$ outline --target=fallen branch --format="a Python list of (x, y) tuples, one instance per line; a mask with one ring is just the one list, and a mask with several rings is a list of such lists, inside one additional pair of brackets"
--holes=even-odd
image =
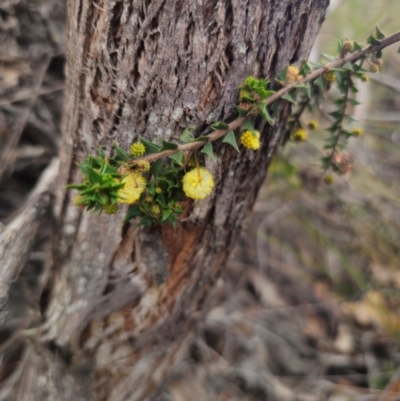
[(38, 183), (32, 192), (26, 205), (20, 213), (11, 223), (4, 227), (0, 234), (0, 328), (4, 323), (7, 315), (6, 306), (9, 292), (13, 284), (17, 279), (28, 257), (37, 236), (47, 219), (53, 197), (52, 192), (54, 189), (55, 179), (58, 172), (59, 159), (55, 159), (49, 165), (43, 173)]

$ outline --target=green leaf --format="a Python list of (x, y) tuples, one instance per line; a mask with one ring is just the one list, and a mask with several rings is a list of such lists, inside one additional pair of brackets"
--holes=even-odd
[(312, 69), (311, 68), (306, 60), (304, 60), (302, 66), (300, 70), (300, 73), (304, 76), (305, 76), (311, 73)]
[(154, 143), (149, 141), (142, 137), (138, 138), (140, 139), (141, 143), (145, 146), (147, 153), (157, 153), (160, 151), (161, 147), (158, 145)]
[(267, 110), (267, 105), (263, 102), (261, 102), (257, 104), (257, 106), (259, 110), (260, 114), (269, 124), (273, 125), (274, 123), (273, 119), (270, 116)]
[(296, 104), (296, 93), (294, 92), (290, 93), (285, 93), (281, 98), (286, 100), (294, 104)]
[(327, 131), (333, 134), (338, 130), (338, 124), (336, 121), (331, 127), (327, 128), (326, 127), (326, 131)]
[(276, 93), (275, 91), (267, 90), (263, 90), (259, 92), (256, 92), (260, 95), (261, 99), (265, 100), (266, 99)]
[(136, 227), (145, 226), (151, 227), (153, 223), (153, 221), (151, 217), (147, 216), (143, 216), (140, 220)]
[(306, 97), (307, 95), (307, 98), (311, 100), (311, 84), (309, 83), (307, 83), (303, 86), (305, 87), (301, 89), (301, 93), (303, 93)]
[(322, 91), (325, 91), (326, 87), (326, 85), (325, 80), (324, 80), (322, 75), (321, 75), (316, 79), (314, 80), (314, 84), (318, 86)]
[(130, 154), (118, 146), (117, 143), (113, 143), (116, 155), (116, 159), (125, 162), (131, 160), (131, 158)]
[(149, 184), (148, 182), (147, 189), (148, 193), (152, 196), (155, 196), (156, 192), (155, 191), (155, 187), (154, 182), (150, 182)]
[(350, 104), (354, 106), (360, 105), (361, 103), (355, 99), (354, 98), (350, 98), (349, 101)]
[(102, 181), (102, 175), (97, 172), (91, 167), (89, 166), (87, 170), (88, 174), (87, 175), (90, 182), (94, 184), (100, 184)]
[(209, 139), (209, 137), (204, 135), (202, 136), (200, 136), (195, 139), (196, 142), (203, 141), (208, 141)]
[(169, 158), (173, 160), (176, 163), (181, 166), (183, 165), (182, 162), (184, 153), (182, 152), (184, 151), (179, 151), (169, 156)]
[(376, 26), (376, 35), (377, 39), (379, 39), (380, 40), (385, 38), (385, 36), (379, 28), (380, 27)]
[(164, 207), (164, 209), (168, 207), (168, 206), (165, 201), (165, 199), (163, 195), (164, 194), (159, 194), (157, 197), (156, 201), (163, 209)]
[(319, 68), (324, 67), (324, 64), (323, 64), (319, 62), (316, 63), (314, 62), (309, 61), (308, 63), (314, 68), (318, 69)]
[(325, 156), (327, 157), (323, 157), (320, 159), (323, 169), (325, 170), (329, 167), (331, 158), (329, 157), (331, 156)]
[(239, 117), (243, 117), (248, 115), (249, 111), (250, 110), (246, 110), (242, 108), (237, 105), (233, 105), (237, 111), (239, 115)]
[(354, 51), (360, 51), (363, 49), (363, 45), (362, 47), (359, 43), (355, 42), (354, 43)]
[(210, 143), (206, 143), (201, 150), (201, 153), (203, 153), (210, 157), (214, 162), (215, 160), (215, 159), (213, 151), (213, 147), (212, 143), (208, 142)]
[(159, 159), (157, 160), (151, 164), (150, 170), (153, 175), (157, 178), (162, 174), (163, 170), (163, 160), (161, 159)]
[(346, 115), (347, 118), (349, 122), (358, 122), (359, 120), (350, 115)]
[(100, 171), (103, 174), (118, 174), (116, 169), (109, 164), (106, 163), (105, 162)]
[(160, 150), (160, 151), (169, 150), (173, 150), (177, 149), (178, 145), (175, 143), (163, 140), (162, 141), (162, 146)]
[(346, 62), (342, 67), (342, 69), (349, 71), (353, 71), (353, 66), (350, 62)]
[(235, 135), (233, 131), (231, 130), (224, 136), (223, 143), (227, 143), (231, 145), (237, 152), (241, 152), (240, 151), (238, 147)]
[(333, 61), (337, 59), (337, 58), (338, 57), (327, 54), (321, 54), (321, 56), (329, 61)]
[(371, 35), (371, 36), (368, 37), (367, 42), (368, 44), (373, 45), (379, 45), (381, 43), (380, 40), (376, 39), (375, 37)]
[(397, 53), (400, 53), (400, 48), (399, 46)]
[(192, 133), (193, 128), (189, 128), (191, 127), (187, 128), (186, 128), (180, 136), (180, 140), (185, 143), (193, 142), (195, 139), (194, 135)]
[(250, 120), (246, 120), (244, 124), (242, 125), (241, 129), (244, 131), (248, 130), (252, 132), (253, 134), (255, 131), (255, 129), (253, 121), (249, 119)]
[(165, 222), (168, 219), (172, 212), (172, 210), (168, 209), (164, 210), (163, 211), (161, 222)]
[(98, 153), (101, 158), (104, 159), (105, 157), (105, 153), (103, 149), (104, 148), (99, 147)]
[(221, 121), (217, 121), (211, 125), (211, 129), (216, 131), (217, 130), (225, 130), (229, 129), (229, 125), (226, 123)]
[(124, 218), (124, 222), (126, 222), (132, 219), (133, 218), (141, 215), (141, 211), (138, 205), (130, 205), (128, 209), (126, 214)]
[(350, 91), (353, 93), (358, 93), (358, 88), (352, 83), (350, 86)]
[(343, 115), (342, 111), (335, 111), (328, 114), (333, 117), (333, 118), (338, 120), (342, 118), (342, 113)]
[(340, 55), (343, 51), (343, 40), (341, 39), (339, 39), (337, 43), (337, 50)]

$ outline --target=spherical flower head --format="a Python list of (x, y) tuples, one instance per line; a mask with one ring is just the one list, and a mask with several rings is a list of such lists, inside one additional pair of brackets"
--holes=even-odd
[(345, 51), (348, 52), (352, 52), (354, 49), (355, 44), (354, 41), (350, 40), (346, 40), (343, 44), (343, 49), (347, 50)]
[(374, 65), (375, 63), (378, 67), (382, 67), (384, 62), (383, 61), (382, 59), (377, 59), (374, 61)]
[(144, 155), (146, 151), (146, 149), (144, 145), (140, 142), (136, 142), (131, 145), (130, 150), (131, 155), (135, 157), (140, 157)]
[(104, 206), (103, 205), (103, 209), (106, 213), (111, 215), (117, 213), (118, 209), (118, 204), (112, 204)]
[(335, 75), (334, 71), (328, 71), (323, 74), (323, 76), (324, 80), (328, 83), (330, 84), (336, 81), (336, 73)]
[(329, 174), (327, 174), (326, 176), (325, 174), (324, 180), (323, 180), (325, 184), (329, 186), (333, 184), (335, 180), (334, 179), (333, 175)]
[(363, 74), (361, 77), (361, 81), (363, 82), (367, 82), (371, 79), (370, 78), (367, 74)]
[(148, 172), (150, 169), (150, 164), (149, 162), (145, 160), (141, 160), (136, 163), (136, 167), (141, 171), (144, 172)]
[(287, 68), (286, 77), (286, 79), (288, 84), (291, 84), (301, 79), (301, 77), (299, 73), (299, 69), (295, 66), (292, 65)]
[(187, 197), (192, 199), (199, 200), (203, 199), (211, 193), (214, 186), (214, 182), (212, 174), (205, 168), (201, 167), (199, 168), (195, 168), (191, 170), (185, 174), (182, 180), (183, 187), (183, 191)]
[(161, 187), (157, 187), (156, 186), (155, 191), (157, 194), (161, 194), (162, 192), (162, 188)]
[(256, 150), (260, 148), (260, 135), (259, 131), (255, 131), (254, 135), (251, 131), (247, 130), (241, 135), (240, 140), (241, 144), (245, 147), (249, 149)]
[(358, 137), (362, 135), (363, 133), (362, 129), (360, 128), (356, 128), (352, 130), (351, 133), (353, 136)]
[(369, 71), (372, 73), (376, 73), (379, 72), (380, 68), (377, 64), (371, 64), (369, 67)]
[(127, 174), (121, 181), (126, 185), (118, 191), (119, 198), (118, 202), (123, 203), (132, 204), (138, 200), (146, 187), (146, 180), (140, 173), (136, 171), (132, 171)]
[(151, 213), (155, 216), (159, 216), (161, 213), (161, 209), (159, 205), (155, 204), (153, 206), (152, 204), (150, 211), (151, 209)]
[(308, 136), (307, 132), (304, 129), (300, 128), (298, 129), (292, 133), (291, 137), (292, 141), (297, 142), (303, 142), (307, 140)]
[(314, 120), (313, 120), (308, 123), (308, 127), (310, 130), (314, 130), (318, 128), (318, 122)]

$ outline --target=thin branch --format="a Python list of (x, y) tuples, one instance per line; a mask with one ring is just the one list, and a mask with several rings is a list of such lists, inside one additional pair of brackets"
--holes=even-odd
[(343, 122), (346, 115), (346, 110), (349, 99), (349, 95), (351, 82), (351, 73), (347, 71), (347, 77), (346, 82), (347, 80), (346, 92), (343, 101), (343, 109), (342, 114), (340, 118), (340, 122), (338, 126), (338, 132), (335, 139), (332, 150), (331, 154), (329, 156), (329, 162), (328, 169), (332, 166), (333, 162), (333, 159), (337, 150), (336, 148), (343, 133)]
[[(294, 83), (287, 85), (275, 93), (265, 100), (265, 104), (268, 105), (279, 99), (284, 95), (297, 87), (299, 84), (311, 82), (327, 71), (333, 68), (337, 68), (342, 66), (348, 62), (353, 62), (362, 58), (368, 54), (375, 53), (391, 45), (400, 41), (400, 31), (388, 37), (382, 39), (380, 44), (371, 46), (357, 52), (351, 53), (344, 57), (327, 64), (323, 67), (316, 69), (305, 77)], [(224, 136), (230, 131), (240, 127), (246, 122), (247, 117), (241, 117), (228, 124), (228, 128), (224, 130), (218, 130), (209, 135), (207, 140), (193, 142), (180, 145), (174, 150), (166, 150), (161, 152), (148, 155), (134, 160), (132, 163), (145, 160), (151, 162), (174, 154), (180, 151), (190, 151), (198, 149), (205, 145), (208, 142), (212, 142)]]

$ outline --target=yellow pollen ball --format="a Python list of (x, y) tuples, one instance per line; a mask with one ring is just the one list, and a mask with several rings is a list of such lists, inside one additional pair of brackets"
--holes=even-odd
[(245, 147), (249, 149), (256, 150), (260, 148), (260, 135), (259, 131), (255, 131), (254, 135), (251, 131), (247, 130), (241, 135), (240, 140), (241, 144)]
[(291, 136), (292, 141), (297, 142), (302, 142), (306, 141), (308, 136), (307, 132), (303, 129), (299, 128), (301, 129), (297, 129)]
[(334, 182), (334, 178), (331, 174), (327, 174), (324, 178), (324, 183), (329, 186), (333, 184)]
[(135, 171), (129, 173), (122, 179), (122, 183), (125, 183), (124, 187), (119, 190), (118, 194), (120, 198), (118, 201), (120, 203), (124, 203), (131, 204), (137, 201), (140, 197), (146, 187), (147, 182), (145, 178), (139, 173)]
[(332, 83), (336, 81), (336, 74), (332, 71), (328, 71), (323, 74), (323, 76), (324, 80), (328, 83)]
[(313, 120), (308, 123), (308, 127), (310, 130), (314, 130), (318, 128), (318, 122)]
[(143, 156), (145, 154), (146, 150), (145, 146), (140, 142), (136, 142), (132, 144), (130, 148), (130, 152), (132, 156), (137, 157)]
[(302, 78), (301, 77), (299, 74), (299, 69), (295, 66), (292, 65), (287, 68), (286, 77), (287, 83), (290, 84), (295, 82)]
[(118, 209), (118, 205), (116, 204), (111, 204), (109, 205), (103, 206), (103, 210), (108, 214), (113, 214), (117, 213)]
[(144, 172), (148, 172), (150, 169), (150, 164), (149, 162), (145, 160), (141, 160), (136, 163), (137, 168)]
[(378, 65), (374, 64), (372, 64), (369, 66), (369, 70), (371, 73), (375, 73), (379, 72), (380, 69)]
[(214, 186), (214, 182), (212, 174), (205, 168), (201, 167), (199, 168), (195, 168), (191, 170), (185, 174), (182, 180), (183, 187), (183, 191), (188, 198), (199, 200), (206, 198), (211, 193)]
[(360, 128), (356, 128), (352, 130), (351, 133), (353, 136), (358, 137), (362, 135), (363, 133), (362, 129)]

